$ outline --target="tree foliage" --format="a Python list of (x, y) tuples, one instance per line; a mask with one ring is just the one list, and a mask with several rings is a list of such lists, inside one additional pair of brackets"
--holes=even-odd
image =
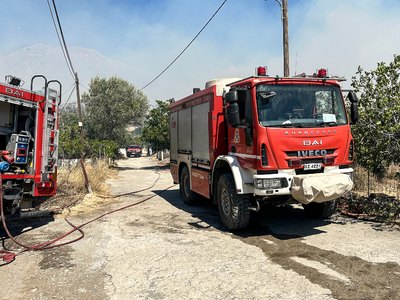
[(144, 142), (151, 145), (153, 151), (158, 151), (165, 150), (170, 148), (169, 137), (170, 137), (169, 130), (169, 105), (175, 100), (172, 98), (164, 102), (160, 100), (156, 100), (157, 108), (152, 109), (147, 116), (144, 127), (142, 128), (141, 139)]
[(394, 60), (388, 64), (384, 62), (378, 63), (376, 69), (368, 72), (359, 67), (357, 74), (360, 78), (352, 77), (352, 85), (359, 96), (359, 120), (357, 124), (353, 129), (353, 134), (355, 142), (356, 160), (371, 171), (377, 174), (381, 173), (392, 163), (398, 163), (400, 160), (400, 153), (399, 140), (395, 138), (394, 134), (400, 130), (400, 56), (394, 54)]
[(69, 105), (64, 108), (60, 113), (59, 126), (59, 140), (60, 156), (64, 158), (80, 158), (84, 147), (81, 140), (80, 134), (80, 130), (78, 124), (78, 111), (75, 105)]
[[(59, 145), (59, 154), (61, 158), (76, 159), (81, 158), (82, 154), (86, 157), (104, 157), (104, 153), (107, 157), (115, 159), (119, 154), (119, 145), (113, 141), (109, 140), (90, 139), (86, 133), (88, 128), (84, 127), (84, 141), (82, 141), (78, 124), (78, 108), (74, 105), (68, 105), (61, 111), (59, 125), (60, 134)], [(83, 112), (83, 116), (86, 117), (85, 112)]]
[(129, 126), (142, 124), (145, 115), (149, 108), (147, 97), (139, 90), (138, 90), (131, 84), (125, 80), (115, 76), (108, 79), (97, 77), (91, 79), (89, 93), (82, 94), (82, 101), (85, 106), (88, 134), (92, 139), (105, 140), (111, 140), (123, 147), (130, 143), (131, 135), (126, 129)]

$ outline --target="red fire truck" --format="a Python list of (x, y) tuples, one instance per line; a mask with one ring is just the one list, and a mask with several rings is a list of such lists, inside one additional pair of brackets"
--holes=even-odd
[[(59, 134), (58, 130), (59, 116), (59, 105), (61, 101), (61, 83), (56, 80), (48, 81), (43, 75), (36, 75), (31, 80), (30, 90), (21, 88), (23, 81), (19, 78), (12, 76), (6, 76), (6, 83), (0, 83), (0, 166), (2, 186), (2, 203), (4, 214), (12, 217), (25, 215), (35, 215), (29, 210), (56, 193), (56, 183)], [(44, 88), (37, 92), (33, 92), (33, 85), (44, 82)]]
[[(268, 76), (265, 67), (256, 68), (257, 75), (242, 79), (224, 79), (208, 82), (204, 90), (194, 89), (193, 94), (170, 105), (170, 136), (171, 142), (170, 165), (174, 183), (179, 183), (181, 195), (185, 203), (191, 205), (195, 204), (200, 196), (211, 199), (217, 204), (222, 222), (229, 231), (247, 227), (250, 217), (250, 211), (259, 211), (262, 202), (279, 205), (295, 203), (302, 203), (306, 214), (313, 217), (330, 217), (335, 211), (338, 198), (353, 187), (352, 176), (353, 170), (350, 166), (354, 156), (354, 144), (350, 129), (350, 124), (339, 80), (330, 78), (326, 69), (317, 70), (313, 75), (302, 74), (288, 78), (272, 77)], [(355, 123), (358, 118), (357, 98), (354, 92), (350, 92), (348, 96), (351, 103), (351, 122)]]

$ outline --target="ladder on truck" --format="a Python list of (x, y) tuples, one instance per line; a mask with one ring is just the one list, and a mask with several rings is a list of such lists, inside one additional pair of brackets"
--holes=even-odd
[(59, 135), (58, 124), (59, 97), (60, 97), (57, 93), (57, 91), (49, 88), (47, 92), (47, 96), (45, 100), (44, 113), (43, 132), (42, 155), (41, 173), (43, 181), (49, 180), (49, 174), (55, 173), (58, 160), (58, 153)]

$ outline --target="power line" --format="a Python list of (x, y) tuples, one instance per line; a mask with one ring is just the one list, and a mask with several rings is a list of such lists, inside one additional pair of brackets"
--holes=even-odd
[(67, 100), (64, 105), (61, 109), (62, 112), (66, 106), (68, 103), (68, 102), (70, 99), (72, 95), (72, 94), (74, 91), (76, 87), (76, 86), (75, 84)]
[[(53, 22), (63, 53), (65, 59), (70, 72), (73, 78), (75, 79), (75, 73), (70, 56), (68, 50), (63, 33), (61, 25), (56, 6), (55, 1), (56, 0), (52, 0), (54, 11), (55, 12), (58, 24), (58, 29), (54, 19), (53, 12), (50, 5), (49, 0), (47, 0), (47, 1)], [(61, 43), (60, 35), (61, 35), (62, 41)], [(59, 28), (59, 33), (58, 31)]]
[(58, 14), (55, 2), (55, 0), (52, 0), (54, 9), (57, 19), (60, 31), (60, 32), (63, 42), (66, 54), (67, 54), (68, 60), (72, 70), (75, 75), (75, 71), (73, 67), (72, 62), (70, 58), (68, 50), (63, 33), (61, 25)]
[(228, 0), (224, 0), (224, 1), (217, 10), (203, 27), (198, 33), (192, 40), (183, 50), (165, 69), (151, 81), (142, 88), (140, 89), (142, 90), (144, 89), (151, 84), (156, 80), (168, 69), (172, 66), (175, 62), (188, 48), (201, 33), (206, 27), (227, 1)]
[(74, 83), (65, 91), (64, 92), (62, 95), (63, 96), (73, 87), (75, 86), (75, 83)]
[(83, 87), (87, 90), (89, 91), (89, 88), (88, 88), (82, 84), (80, 82), (79, 85)]
[(74, 79), (74, 77), (73, 72), (68, 62), (68, 60), (62, 44), (58, 29), (54, 19), (53, 12), (50, 5), (49, 0), (47, 0), (48, 5), (53, 22), (56, 32), (61, 48), (61, 49), (63, 53), (64, 58), (67, 64), (68, 69)]

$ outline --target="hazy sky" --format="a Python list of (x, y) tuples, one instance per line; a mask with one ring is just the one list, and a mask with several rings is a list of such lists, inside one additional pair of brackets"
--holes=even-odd
[[(198, 32), (222, 3), (223, 0), (72, 0), (65, 1), (55, 0), (67, 44), (71, 48), (80, 47), (94, 50), (110, 60), (115, 67), (110, 69), (110, 63), (94, 67), (92, 77), (117, 75), (141, 88), (153, 79), (176, 57)], [(400, 54), (400, 0), (288, 0), (289, 17), (290, 73), (313, 73), (317, 68), (326, 67), (331, 74), (344, 76), (349, 80), (342, 85), (347, 89), (359, 65), (368, 70), (374, 69), (377, 63), (382, 61), (391, 62), (394, 54)], [(217, 78), (230, 77), (245, 77), (254, 75), (255, 66), (268, 65), (269, 75), (283, 75), (282, 26), (279, 3), (273, 0), (228, 0), (208, 26), (176, 63), (156, 81), (144, 90), (152, 104), (155, 99), (165, 100), (173, 97), (177, 100), (190, 94), (193, 87), (203, 88), (206, 81)], [(19, 0), (17, 5), (12, 1), (2, 1), (0, 13), (2, 24), (0, 34), (0, 54), (7, 55), (36, 43), (60, 47), (46, 0)], [(73, 81), (62, 58), (52, 63), (56, 74), (62, 79), (65, 88), (71, 87)], [(91, 66), (75, 62), (71, 56), (77, 73), (91, 72)], [(0, 62), (0, 79), (9, 72)], [(83, 84), (88, 86), (90, 77), (81, 79)], [(38, 64), (36, 73), (42, 73)]]

